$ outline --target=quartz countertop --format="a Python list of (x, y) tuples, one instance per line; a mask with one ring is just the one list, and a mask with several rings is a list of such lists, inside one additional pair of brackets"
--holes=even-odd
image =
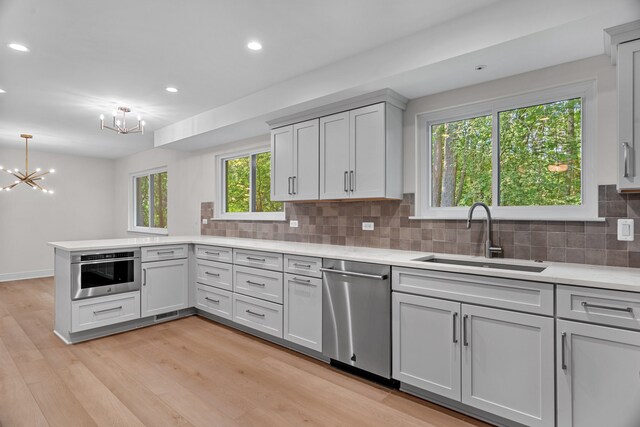
[(542, 272), (515, 271), (482, 267), (428, 263), (415, 260), (433, 256), (447, 259), (487, 261), (485, 258), (468, 256), (360, 247), (354, 247), (323, 244), (300, 243), (283, 241), (205, 236), (164, 236), (160, 237), (145, 237), (57, 242), (49, 242), (56, 249), (73, 252), (81, 252), (111, 249), (177, 244), (203, 244), (273, 252), (287, 254), (339, 259), (429, 270), (444, 271), (523, 280), (609, 289), (634, 292), (640, 292), (640, 269), (551, 262), (542, 263), (512, 259), (491, 259), (492, 263), (514, 264), (541, 267), (548, 267)]

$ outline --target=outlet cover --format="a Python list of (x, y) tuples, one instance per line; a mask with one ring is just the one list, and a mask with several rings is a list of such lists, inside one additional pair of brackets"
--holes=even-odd
[(618, 219), (617, 224), (617, 239), (620, 241), (634, 241), (634, 219)]
[(209, 224), (208, 223), (208, 219), (204, 218), (202, 220), (202, 224), (205, 225)]
[(374, 223), (372, 222), (363, 222), (362, 225), (362, 230), (370, 231), (374, 230)]
[(290, 220), (290, 224), (289, 224), (291, 228), (295, 228), (299, 227), (299, 223), (298, 220)]

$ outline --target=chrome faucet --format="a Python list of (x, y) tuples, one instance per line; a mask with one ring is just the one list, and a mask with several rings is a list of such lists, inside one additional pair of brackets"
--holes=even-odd
[(486, 228), (485, 255), (486, 258), (492, 258), (493, 254), (497, 254), (502, 253), (502, 248), (493, 246), (491, 238), (492, 232), (492, 220), (489, 208), (487, 205), (481, 202), (476, 202), (470, 208), (468, 213), (467, 226), (468, 230), (471, 226), (471, 222), (474, 211), (476, 207), (480, 206), (484, 208), (486, 212), (487, 227)]

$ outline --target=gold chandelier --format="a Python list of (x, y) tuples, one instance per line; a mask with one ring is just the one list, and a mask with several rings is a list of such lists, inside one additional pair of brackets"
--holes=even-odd
[(21, 183), (26, 184), (34, 190), (39, 190), (45, 193), (53, 194), (54, 190), (48, 190), (41, 185), (41, 181), (45, 180), (44, 176), (50, 173), (54, 173), (55, 169), (51, 169), (42, 173), (40, 168), (38, 168), (34, 171), (29, 171), (29, 163), (28, 142), (33, 136), (29, 134), (21, 134), (20, 137), (25, 139), (26, 152), (25, 169), (23, 173), (16, 168), (14, 169), (5, 169), (0, 165), (0, 171), (4, 170), (7, 173), (17, 178), (12, 184), (0, 188), (0, 191), (9, 191)]

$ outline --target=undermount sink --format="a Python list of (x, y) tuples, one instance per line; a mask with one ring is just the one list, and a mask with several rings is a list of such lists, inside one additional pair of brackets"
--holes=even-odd
[(530, 272), (539, 273), (543, 271), (548, 267), (544, 266), (535, 266), (516, 264), (497, 263), (493, 262), (477, 261), (453, 259), (433, 257), (429, 257), (425, 258), (414, 259), (413, 261), (418, 261), (442, 264), (457, 265), (485, 268), (494, 269), (509, 270)]

